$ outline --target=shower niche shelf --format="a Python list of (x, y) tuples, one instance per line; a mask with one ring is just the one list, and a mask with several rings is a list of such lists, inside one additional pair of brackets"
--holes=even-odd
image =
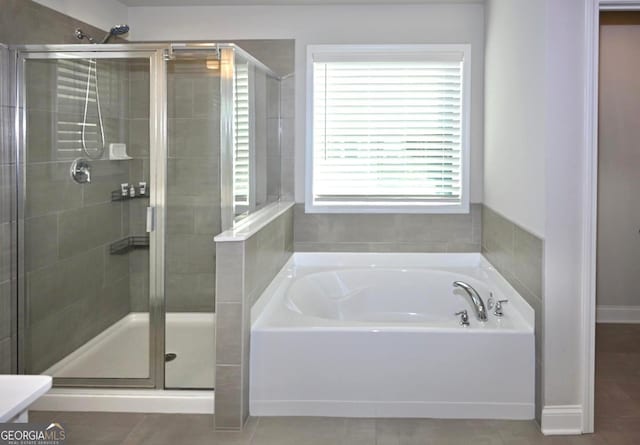
[(143, 195), (138, 194), (138, 188), (136, 188), (136, 195), (132, 197), (128, 195), (127, 196), (123, 196), (121, 190), (112, 191), (111, 194), (111, 201), (113, 202), (122, 201), (126, 201), (134, 199), (147, 198), (149, 197), (149, 190), (147, 186), (146, 193)]
[(110, 255), (122, 255), (136, 249), (147, 249), (149, 246), (149, 236), (130, 236), (128, 237), (113, 243), (110, 246)]

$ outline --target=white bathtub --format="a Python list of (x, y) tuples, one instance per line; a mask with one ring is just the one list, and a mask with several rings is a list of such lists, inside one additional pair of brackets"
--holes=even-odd
[[(250, 411), (253, 416), (298, 415), (366, 417), (414, 417), (528, 419), (534, 418), (534, 314), (530, 306), (480, 254), (425, 254), (295, 253), (252, 308), (250, 383)], [(502, 318), (496, 317), (491, 309), (487, 323), (478, 321), (466, 294), (451, 285), (457, 279), (473, 285), (487, 303), (491, 292), (494, 299), (508, 299)], [(454, 313), (465, 308), (469, 312), (470, 326), (462, 327)]]

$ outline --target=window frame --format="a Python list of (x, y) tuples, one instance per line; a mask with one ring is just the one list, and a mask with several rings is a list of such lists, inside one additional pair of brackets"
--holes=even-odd
[[(470, 148), (471, 48), (471, 44), (390, 44), (388, 45), (307, 45), (306, 74), (306, 130), (305, 153), (305, 213), (422, 213), (443, 214), (470, 213)], [(429, 201), (399, 202), (388, 201), (383, 203), (374, 203), (363, 201), (359, 203), (340, 204), (336, 203), (314, 203), (313, 183), (314, 165), (313, 143), (314, 139), (314, 63), (317, 58), (335, 57), (337, 59), (349, 60), (348, 55), (375, 55), (391, 59), (399, 57), (413, 58), (417, 59), (446, 54), (456, 53), (462, 56), (462, 83), (461, 144), (461, 187), (460, 202), (454, 204)]]

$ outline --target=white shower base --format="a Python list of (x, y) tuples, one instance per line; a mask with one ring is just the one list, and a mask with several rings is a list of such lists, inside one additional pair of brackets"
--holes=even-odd
[[(42, 373), (59, 378), (146, 378), (149, 374), (149, 317), (147, 313), (130, 313), (82, 346)], [(178, 358), (165, 364), (165, 388), (213, 388), (215, 376), (215, 313), (166, 313), (166, 353), (176, 353)]]
[[(166, 353), (176, 353), (177, 358), (165, 364), (165, 387), (177, 390), (110, 389), (53, 388), (33, 409), (57, 410), (208, 413), (213, 413), (213, 390), (215, 378), (215, 313), (166, 313)], [(131, 313), (46, 370), (43, 374), (61, 378), (147, 378), (149, 371), (149, 318), (147, 313)]]

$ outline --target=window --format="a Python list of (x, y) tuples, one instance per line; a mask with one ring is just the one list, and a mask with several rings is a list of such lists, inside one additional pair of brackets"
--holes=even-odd
[(459, 213), (468, 212), (469, 157), (468, 153), (469, 67), (469, 45), (433, 45), (349, 46), (321, 45), (308, 47), (308, 77), (309, 87), (306, 204), (307, 212), (340, 212)]
[(251, 171), (253, 167), (252, 119), (250, 68), (248, 63), (236, 63), (234, 81), (234, 113), (233, 163), (233, 190), (235, 209), (236, 214), (241, 214), (250, 210), (253, 204), (252, 200)]

